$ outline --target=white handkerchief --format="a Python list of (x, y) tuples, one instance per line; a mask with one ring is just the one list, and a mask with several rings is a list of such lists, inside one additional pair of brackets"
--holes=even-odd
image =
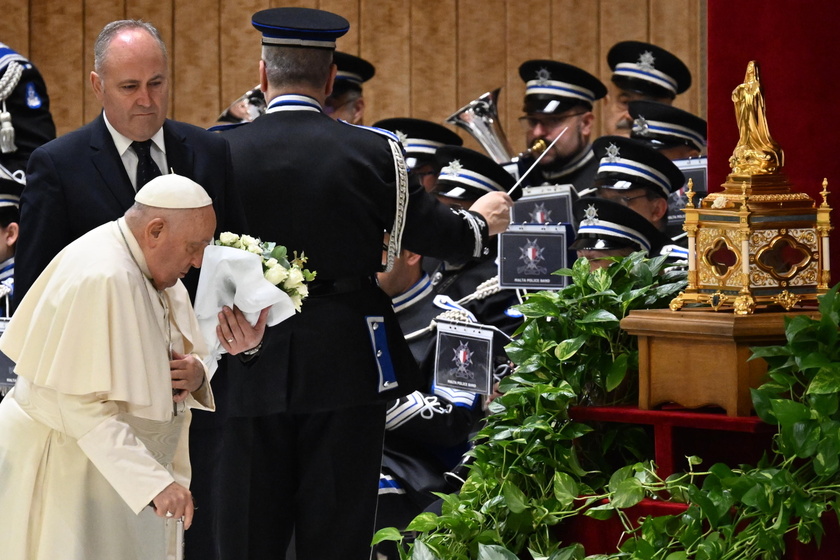
[(268, 326), (273, 326), (294, 315), (295, 309), (290, 297), (282, 290), (264, 278), (261, 256), (241, 249), (212, 245), (208, 245), (205, 249), (194, 307), (202, 334), (210, 352), (210, 363), (206, 364), (211, 375), (215, 372), (218, 360), (225, 351), (217, 337), (218, 314), (224, 305), (231, 307), (236, 306), (243, 312), (250, 323), (255, 324), (262, 309), (271, 306), (268, 318)]

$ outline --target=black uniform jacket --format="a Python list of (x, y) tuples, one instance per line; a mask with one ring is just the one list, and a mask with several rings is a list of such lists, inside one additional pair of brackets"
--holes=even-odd
[[(21, 198), (20, 235), (16, 251), (15, 296), (19, 302), (36, 278), (58, 252), (78, 237), (100, 225), (118, 218), (134, 203), (135, 191), (101, 114), (94, 121), (35, 150), (30, 158), (27, 170), (27, 183)], [(167, 120), (163, 125), (168, 167), (175, 173), (191, 178), (205, 188), (213, 201), (217, 219), (217, 231), (245, 229), (244, 215), (233, 185), (227, 142), (217, 135), (188, 124)], [(191, 274), (185, 281), (192, 294), (198, 278)]]
[[(305, 110), (293, 110), (300, 96), (282, 96), (273, 101), (268, 112), (251, 123), (222, 132), (230, 142), (234, 170), (252, 235), (287, 246), (289, 251), (306, 252), (309, 268), (317, 271), (316, 283), (329, 284), (335, 280), (372, 277), (381, 267), (384, 233), (392, 228), (396, 208), (397, 174), (388, 138), (373, 131), (335, 121), (318, 110), (314, 99)], [(230, 360), (230, 414), (244, 417), (284, 412), (309, 412), (390, 400), (419, 388), (421, 382), (417, 367), (399, 328), (389, 298), (374, 284), (362, 282), (360, 289), (310, 295), (299, 314), (268, 330), (260, 354), (248, 363)], [(449, 210), (417, 185), (410, 190), (403, 246), (411, 251), (443, 257), (466, 257), (481, 251), (487, 241), (486, 222), (472, 214)], [(373, 348), (368, 318), (381, 318), (387, 335), (387, 348)], [(391, 363), (398, 383), (382, 387), (379, 365)], [(292, 109), (271, 112), (276, 103)]]

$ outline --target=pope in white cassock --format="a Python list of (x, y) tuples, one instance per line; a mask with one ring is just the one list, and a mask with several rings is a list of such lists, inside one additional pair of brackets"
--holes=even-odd
[(5, 538), (1, 548), (3, 560), (156, 560), (174, 556), (175, 521), (183, 516), (187, 528), (193, 517), (187, 437), (191, 408), (213, 410), (214, 402), (203, 361), (207, 354), (187, 292), (179, 279), (192, 267), (200, 267), (204, 248), (212, 241), (215, 219), (210, 199), (201, 187), (185, 177), (165, 175), (148, 183), (136, 196), (134, 205), (122, 218), (96, 228), (66, 247), (47, 267), (22, 301), (0, 342), (0, 349), (16, 363), (17, 384), (0, 405), (0, 527)]

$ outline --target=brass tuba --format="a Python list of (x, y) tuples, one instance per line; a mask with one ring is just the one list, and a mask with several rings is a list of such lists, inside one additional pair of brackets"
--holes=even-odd
[(478, 141), (493, 160), (500, 164), (510, 163), (526, 155), (538, 156), (546, 147), (545, 140), (537, 139), (530, 148), (518, 154), (514, 154), (498, 119), (497, 101), (501, 87), (492, 91), (488, 91), (463, 107), (447, 118), (445, 122), (453, 124), (466, 130)]

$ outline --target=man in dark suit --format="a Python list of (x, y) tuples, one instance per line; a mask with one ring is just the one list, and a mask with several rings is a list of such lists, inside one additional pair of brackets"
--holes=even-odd
[[(133, 203), (136, 190), (157, 174), (173, 172), (190, 178), (206, 189), (212, 200), (217, 220), (216, 236), (223, 231), (245, 231), (245, 223), (241, 203), (233, 187), (229, 148), (224, 138), (197, 127), (167, 119), (169, 82), (166, 48), (156, 28), (147, 22), (124, 20), (107, 24), (94, 45), (94, 70), (91, 74), (92, 87), (104, 110), (94, 121), (39, 148), (31, 156), (27, 170), (27, 185), (22, 193), (20, 231), (16, 257), (16, 279), (15, 300), (19, 302), (37, 277), (55, 255), (73, 240), (100, 225), (119, 218)], [(190, 441), (194, 475), (191, 489), (201, 509), (187, 535), (187, 547), (192, 557), (209, 559), (211, 553), (202, 547), (208, 543), (211, 513), (208, 482), (217, 438), (212, 429), (218, 418), (198, 411), (193, 418)], [(194, 297), (198, 276), (194, 271), (183, 280)], [(217, 392), (224, 380), (220, 366), (212, 384)]]
[(95, 64), (91, 79), (94, 93), (103, 105), (103, 111), (94, 121), (33, 151), (27, 169), (27, 185), (21, 197), (21, 229), (16, 258), (16, 302), (21, 300), (31, 284), (53, 256), (75, 239), (99, 225), (118, 218), (131, 206), (137, 188), (136, 175), (139, 159), (132, 143), (151, 140), (150, 154), (159, 172), (174, 172), (193, 179), (207, 190), (213, 200), (219, 231), (244, 229), (244, 220), (240, 204), (231, 185), (228, 144), (221, 138), (196, 127), (167, 119), (169, 84), (166, 50), (157, 30), (149, 23), (126, 20), (113, 22), (104, 28), (95, 45)]
[(233, 165), (252, 235), (306, 252), (308, 268), (318, 271), (301, 313), (267, 330), (260, 350), (250, 361), (229, 360), (229, 415), (225, 424), (219, 483), (225, 499), (218, 509), (222, 559), (276, 559), (287, 547), (294, 527), (297, 560), (333, 558), (368, 559), (374, 524), (386, 402), (416, 389), (421, 381), (416, 364), (400, 330), (390, 299), (376, 284), (375, 273), (382, 269), (383, 233), (389, 231), (388, 255), (397, 256), (401, 241), (410, 250), (443, 258), (484, 255), (489, 236), (507, 228), (510, 198), (503, 193), (490, 193), (470, 211), (445, 208), (418, 184), (409, 185), (398, 139), (392, 134), (332, 120), (322, 109), (337, 70), (332, 58), (336, 38), (347, 32), (349, 23), (336, 14), (302, 8), (274, 8), (253, 15), (253, 24), (264, 34), (260, 81), (269, 102), (266, 114), (249, 123), (222, 132), (230, 142)]

